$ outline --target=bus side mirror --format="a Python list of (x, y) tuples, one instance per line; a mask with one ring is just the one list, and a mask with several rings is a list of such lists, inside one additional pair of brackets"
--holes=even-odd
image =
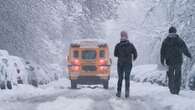
[(110, 57), (110, 63), (112, 66), (112, 59)]
[(66, 56), (66, 60), (69, 61), (69, 56)]

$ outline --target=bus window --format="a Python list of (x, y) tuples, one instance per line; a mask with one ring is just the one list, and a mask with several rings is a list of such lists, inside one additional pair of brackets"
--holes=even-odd
[(82, 59), (87, 60), (91, 60), (96, 59), (96, 51), (94, 50), (86, 50), (82, 51)]
[(79, 52), (80, 51), (76, 50), (74, 51), (73, 52), (73, 57), (75, 58), (79, 58)]
[(105, 51), (104, 50), (100, 50), (99, 54), (100, 58), (105, 58)]

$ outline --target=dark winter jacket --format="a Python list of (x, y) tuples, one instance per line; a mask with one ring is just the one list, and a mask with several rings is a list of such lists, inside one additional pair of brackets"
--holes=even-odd
[(132, 64), (132, 60), (136, 60), (137, 56), (137, 52), (136, 49), (132, 43), (130, 43), (127, 39), (126, 41), (122, 41), (115, 46), (114, 55), (116, 57), (118, 57), (118, 63)]
[(179, 36), (180, 35), (178, 35), (174, 33), (170, 33), (167, 38), (163, 41), (161, 49), (161, 64), (162, 62), (163, 66), (165, 61), (167, 65), (171, 65), (182, 64), (183, 62), (183, 54), (187, 55), (186, 56), (191, 58), (191, 55), (185, 43)]

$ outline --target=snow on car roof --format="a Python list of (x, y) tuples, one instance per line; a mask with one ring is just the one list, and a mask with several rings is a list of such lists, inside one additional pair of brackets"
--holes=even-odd
[(9, 57), (9, 55), (8, 51), (4, 50), (0, 50), (0, 59), (7, 58)]

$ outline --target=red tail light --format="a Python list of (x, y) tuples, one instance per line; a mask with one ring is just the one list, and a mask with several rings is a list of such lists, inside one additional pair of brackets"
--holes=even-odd
[(80, 63), (79, 59), (75, 59), (71, 61), (71, 66), (72, 64), (71, 69), (76, 72), (80, 71)]
[(74, 59), (72, 62), (73, 65), (80, 65), (80, 61), (78, 59)]
[(100, 65), (106, 65), (106, 61), (104, 59), (100, 59), (99, 62)]
[(102, 59), (100, 59), (99, 62), (99, 69), (100, 71), (104, 71), (108, 70), (108, 67), (106, 63), (106, 60)]
[(74, 71), (79, 71), (80, 70), (80, 66), (73, 66), (72, 69)]

